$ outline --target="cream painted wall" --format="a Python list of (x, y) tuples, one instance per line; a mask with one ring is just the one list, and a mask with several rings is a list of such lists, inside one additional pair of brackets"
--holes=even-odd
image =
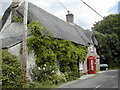
[[(30, 81), (32, 81), (31, 76), (32, 72), (31, 74), (31, 69), (35, 66), (35, 62), (34, 53), (33, 52), (29, 52), (28, 54), (27, 61), (27, 77), (28, 77)], [(17, 56), (21, 63), (22, 66), (22, 54), (20, 54), (21, 47), (22, 45), (20, 44), (22, 43), (18, 44), (8, 49), (9, 52), (16, 56)]]

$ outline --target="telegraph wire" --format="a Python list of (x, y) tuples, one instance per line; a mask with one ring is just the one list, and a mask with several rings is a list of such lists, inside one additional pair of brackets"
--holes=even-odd
[(56, 0), (62, 7), (68, 11), (70, 11), (58, 0)]
[(102, 15), (92, 8), (92, 7), (82, 0), (80, 0), (92, 10), (96, 13), (101, 17), (104, 18)]
[[(59, 0), (55, 0), (66, 10), (67, 10), (68, 13), (69, 11)], [(80, 23), (85, 27), (88, 29), (86, 26), (87, 25), (85, 25), (76, 17), (75, 17), (78, 21)]]
[(84, 24), (76, 17), (75, 17), (80, 24), (82, 24), (82, 26), (83, 26), (87, 29), (89, 28)]

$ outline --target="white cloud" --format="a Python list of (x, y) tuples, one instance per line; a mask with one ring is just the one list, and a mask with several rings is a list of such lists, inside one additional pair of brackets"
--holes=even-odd
[[(66, 20), (65, 14), (66, 16), (67, 12), (63, 6), (58, 3), (58, 1), (62, 3), (65, 7), (73, 13), (75, 17), (78, 17), (76, 18), (80, 20), (79, 21), (81, 21), (84, 24), (86, 25), (84, 26), (78, 22), (78, 21), (79, 20), (74, 20), (76, 21), (74, 22), (80, 25), (84, 28), (85, 28), (85, 26), (90, 29), (91, 29), (92, 25), (96, 22), (100, 20), (101, 20), (103, 19), (99, 16), (89, 8), (83, 3), (79, 0), (39, 0), (41, 1), (36, 0), (32, 1), (32, 0), (30, 1), (32, 2), (38, 6), (42, 8), (56, 16), (65, 21), (66, 21), (65, 18)], [(110, 14), (111, 13), (108, 13), (109, 8), (110, 8), (116, 4), (119, 0), (82, 0), (85, 2), (89, 5), (99, 13), (103, 16), (106, 16)]]
[(0, 0), (0, 2), (11, 2), (13, 0)]
[(119, 0), (84, 0), (89, 3), (89, 5), (93, 7), (93, 8), (104, 16), (108, 15), (109, 13), (108, 12), (109, 8), (115, 5)]
[[(91, 26), (96, 22), (102, 19), (100, 16), (99, 16), (89, 8), (83, 3), (82, 4), (81, 0), (59, 0), (65, 7), (73, 13), (75, 17), (77, 17), (79, 20), (80, 21), (84, 24), (86, 25), (86, 27), (90, 29)], [(66, 20), (65, 14), (66, 16), (67, 12), (64, 7), (61, 6), (58, 2), (58, 0), (27, 0), (30, 2), (36, 5), (50, 13), (56, 16), (65, 21), (66, 21), (65, 18)], [(109, 12), (108, 12), (110, 8), (114, 6), (119, 0), (82, 0), (85, 2), (89, 5), (99, 13), (103, 16), (106, 16), (110, 14)], [(83, 28), (83, 25), (82, 25), (78, 22), (79, 21), (75, 19), (75, 23), (76, 23), (82, 26)], [(1, 0), (4, 1), (10, 1), (8, 0)]]

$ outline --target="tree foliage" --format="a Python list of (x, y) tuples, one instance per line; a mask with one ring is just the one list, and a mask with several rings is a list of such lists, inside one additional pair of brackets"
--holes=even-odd
[(3, 59), (2, 64), (2, 87), (5, 88), (21, 88), (23, 84), (23, 76), (21, 66), (17, 58), (18, 57), (16, 57), (8, 52), (7, 50), (2, 50), (2, 61)]
[(106, 17), (104, 17), (104, 19), (100, 21), (98, 21), (95, 25), (94, 23), (93, 31), (95, 31), (99, 32), (103, 34), (110, 34), (114, 33), (118, 35), (119, 36), (120, 36), (119, 32), (120, 34), (120, 24), (119, 19), (120, 21), (120, 15), (118, 14), (112, 14)]
[(120, 67), (120, 65), (117, 63), (120, 63), (120, 33), (119, 35), (120, 31), (120, 24), (119, 20), (120, 16), (119, 14), (114, 14), (110, 15), (106, 17), (102, 20), (98, 22), (95, 24), (94, 25), (93, 30), (97, 39), (99, 43), (98, 48), (97, 46), (97, 50), (101, 58), (101, 63), (108, 63), (110, 67)]
[[(69, 72), (74, 72), (74, 74), (73, 76), (77, 77), (79, 76), (78, 69), (78, 61), (81, 60), (81, 61), (85, 60), (86, 54), (87, 54), (87, 50), (85, 46), (78, 45), (66, 40), (55, 39), (55, 38), (48, 36), (42, 35), (42, 31), (45, 29), (41, 27), (38, 22), (32, 22), (28, 25), (31, 30), (32, 35), (28, 40), (28, 46), (29, 50), (33, 50), (35, 54), (36, 58), (36, 64), (39, 68), (38, 74), (37, 72), (36, 75), (39, 79), (39, 81), (40, 81), (48, 77), (48, 75), (56, 74), (55, 73), (58, 68), (59, 68), (62, 73)], [(56, 67), (56, 60), (59, 64), (59, 67)]]

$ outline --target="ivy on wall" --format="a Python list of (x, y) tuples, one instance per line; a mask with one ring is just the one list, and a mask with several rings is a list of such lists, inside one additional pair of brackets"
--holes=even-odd
[(22, 23), (23, 21), (22, 17), (15, 17), (14, 16), (13, 21)]
[[(28, 24), (28, 26), (31, 30), (31, 32), (32, 36), (27, 40), (28, 44), (28, 46), (29, 50), (33, 50), (35, 54), (36, 58), (36, 64), (39, 69), (38, 68), (39, 72), (39, 75), (37, 75), (38, 73), (36, 73), (37, 80), (38, 79), (40, 81), (44, 79), (44, 76), (46, 79), (48, 75), (52, 75), (55, 74), (56, 70), (59, 68), (60, 72), (65, 73), (67, 72), (67, 74), (72, 75), (75, 77), (79, 77), (78, 66), (78, 64), (79, 60), (84, 61), (86, 57), (87, 53), (87, 48), (84, 46), (78, 45), (66, 40), (56, 39), (52, 37), (43, 35), (42, 32), (44, 30), (46, 30), (37, 22), (35, 21)], [(58, 61), (59, 65), (59, 67), (57, 67), (56, 64), (56, 60)], [(70, 73), (71, 72), (73, 73)]]

